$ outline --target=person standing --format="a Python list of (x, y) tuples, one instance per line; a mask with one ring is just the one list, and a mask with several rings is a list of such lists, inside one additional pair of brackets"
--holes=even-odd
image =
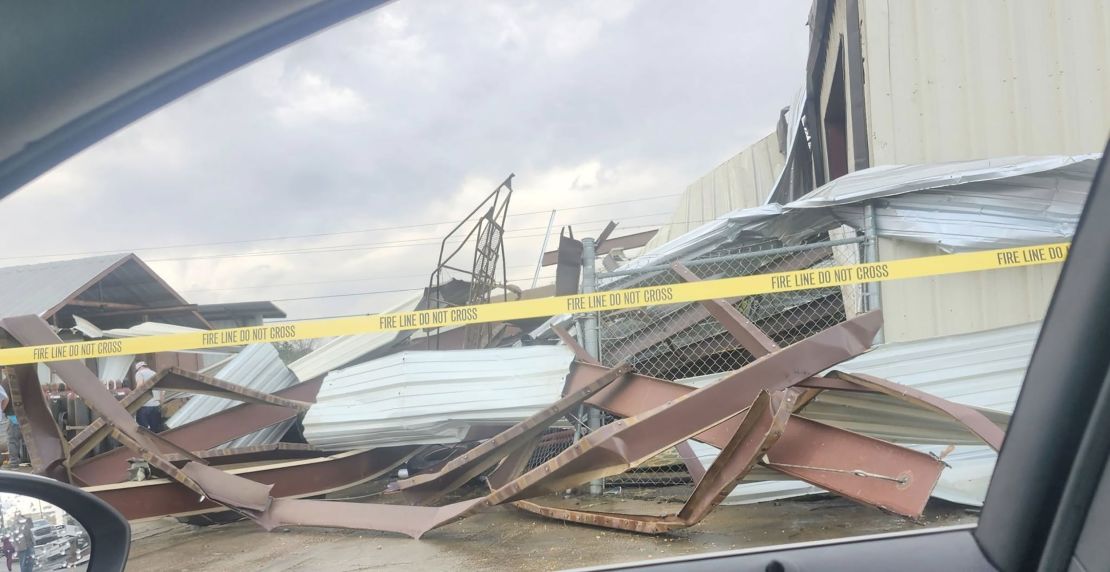
[[(157, 389), (152, 391), (151, 398), (145, 405), (139, 408), (136, 417), (138, 424), (155, 433), (162, 432), (164, 428), (160, 404), (163, 391)], [(136, 388), (138, 388), (154, 377), (156, 373), (143, 361), (139, 361), (134, 365), (135, 370), (134, 379)]]
[(8, 467), (13, 469), (18, 467), (22, 461), (23, 438), (10, 396), (10, 382), (5, 378), (0, 384), (0, 407), (3, 411), (6, 423), (6, 431), (8, 454)]
[(16, 548), (12, 543), (10, 537), (4, 536), (2, 539), (2, 546), (0, 546), (0, 552), (5, 556), (7, 571), (11, 572), (12, 568), (13, 558), (16, 553)]
[(20, 528), (16, 541), (16, 548), (19, 553), (21, 572), (34, 572), (34, 549), (33, 526), (32, 521), (30, 517), (24, 516)]

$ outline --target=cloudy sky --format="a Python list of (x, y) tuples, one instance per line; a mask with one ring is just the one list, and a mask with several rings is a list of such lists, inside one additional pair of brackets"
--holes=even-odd
[[(576, 236), (593, 235), (611, 218), (627, 233), (656, 227), (668, 220), (684, 187), (691, 181), (774, 129), (780, 108), (789, 103), (801, 82), (806, 49), (808, 0), (774, 1), (428, 1), (404, 0), (354, 19), (231, 74), (120, 131), (0, 202), (0, 265), (20, 264), (108, 252), (135, 251), (190, 300), (200, 303), (273, 299), (294, 318), (377, 312), (415, 293), (435, 265), (439, 238), (511, 172), (516, 174), (507, 238), (508, 274), (517, 284), (530, 284), (550, 210), (557, 209), (556, 225), (573, 224)], [(30, 231), (40, 235), (33, 245), (22, 240)]]

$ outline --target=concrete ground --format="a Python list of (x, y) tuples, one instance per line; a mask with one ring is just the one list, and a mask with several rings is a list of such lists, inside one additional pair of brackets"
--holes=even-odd
[[(706, 520), (691, 528), (656, 537), (562, 523), (518, 511), (510, 507), (499, 507), (428, 533), (421, 541), (393, 534), (337, 529), (281, 528), (269, 533), (249, 522), (203, 527), (181, 524), (171, 518), (136, 524), (128, 570), (190, 571), (203, 570), (253, 571), (320, 570), (507, 570), (541, 571), (662, 558), (717, 551), (975, 522), (976, 514), (962, 507), (937, 501), (930, 504), (921, 522), (914, 522), (838, 498), (823, 496), (753, 505), (718, 507)], [(657, 514), (677, 510), (678, 503), (622, 497), (551, 500), (596, 510)]]

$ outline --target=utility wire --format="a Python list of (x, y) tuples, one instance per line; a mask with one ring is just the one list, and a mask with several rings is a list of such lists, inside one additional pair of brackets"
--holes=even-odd
[[(392, 230), (400, 230), (449, 224), (457, 224), (459, 220), (444, 221), (369, 228), (356, 230), (254, 238), (211, 242), (189, 243), (144, 247), (61, 253), (23, 255), (0, 257), (0, 260), (11, 260), (35, 258), (48, 258), (132, 252), (208, 246), (217, 246), (258, 242), (336, 236)], [(556, 208), (560, 211), (566, 211), (640, 202), (675, 197), (682, 194), (669, 194), (625, 200)], [(550, 209), (507, 214), (509, 218), (549, 213)]]

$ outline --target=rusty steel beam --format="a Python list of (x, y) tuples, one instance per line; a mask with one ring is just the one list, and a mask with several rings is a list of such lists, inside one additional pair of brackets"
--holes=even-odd
[(790, 388), (799, 381), (866, 351), (881, 324), (881, 313), (874, 312), (861, 315), (753, 362), (710, 386), (695, 390), (677, 400), (634, 417), (619, 420), (590, 433), (566, 451), (491, 494), (493, 504), (527, 498), (567, 488), (589, 480), (619, 474), (683, 440), (701, 433), (735, 416), (750, 405), (762, 389), (773, 391)]
[(680, 520), (689, 525), (699, 522), (727, 496), (760, 459), (782, 436), (793, 409), (795, 394), (790, 390), (779, 391), (774, 400), (764, 391), (754, 402), (735, 433), (708, 469), (703, 479), (699, 481), (692, 494), (677, 515)]
[[(787, 431), (761, 461), (767, 467), (841, 495), (911, 518), (919, 518), (944, 466), (943, 462), (929, 455), (845, 430), (827, 431), (827, 426), (803, 417), (793, 416)], [(790, 431), (795, 425), (809, 431)]]
[(765, 391), (758, 396), (735, 433), (679, 511), (675, 514), (662, 516), (622, 514), (555, 507), (528, 501), (517, 501), (512, 504), (519, 509), (550, 518), (594, 526), (618, 529), (647, 534), (659, 534), (691, 526), (699, 522), (721, 502), (751, 469), (759, 459), (782, 434), (789, 418), (793, 404), (791, 391), (779, 391), (774, 401)]
[(993, 449), (999, 452), (1006, 433), (980, 412), (970, 407), (928, 394), (907, 386), (869, 375), (835, 371), (830, 373), (830, 378), (841, 380), (860, 386), (868, 390), (881, 393), (899, 400), (905, 401), (950, 418), (965, 427)]
[[(419, 447), (407, 446), (340, 453), (312, 459), (302, 459), (227, 470), (228, 474), (273, 487), (270, 494), (277, 498), (294, 498), (316, 496), (348, 488), (388, 474), (410, 458)], [(130, 520), (141, 520), (166, 516), (182, 516), (223, 511), (227, 509), (210, 499), (203, 499), (189, 489), (170, 479), (160, 479), (85, 487), (86, 491), (109, 503)]]
[[(162, 432), (158, 435), (186, 450), (195, 451), (211, 449), (232, 440), (298, 416), (297, 411), (275, 405), (246, 403), (230, 408), (179, 427)], [(125, 479), (128, 465), (127, 459), (134, 454), (123, 447), (84, 460), (73, 466), (74, 476), (87, 485), (96, 485), (114, 483)], [(296, 384), (273, 394), (278, 396), (297, 401), (313, 402), (323, 380), (317, 379)]]
[[(703, 300), (698, 303), (729, 332), (737, 342), (756, 358), (772, 353), (780, 349), (777, 344), (745, 316), (729, 303), (719, 300)], [(702, 280), (679, 261), (671, 264), (672, 270), (687, 282), (696, 282)]]
[[(657, 235), (658, 230), (651, 230), (613, 238), (606, 237), (603, 245), (600, 243), (596, 253), (599, 257), (615, 249), (626, 249), (642, 247), (647, 244), (656, 233)], [(559, 250), (554, 251), (548, 251), (543, 254), (541, 265), (546, 267), (557, 263)]]
[(438, 472), (420, 475), (398, 482), (397, 487), (402, 490), (409, 501), (416, 504), (428, 504), (437, 500), (480, 474), (516, 449), (538, 437), (547, 427), (601, 389), (619, 379), (631, 369), (627, 364), (620, 364), (598, 375), (596, 379), (570, 394), (460, 456), (450, 461)]
[(627, 514), (566, 508), (547, 505), (533, 501), (521, 500), (513, 502), (512, 506), (530, 513), (547, 518), (591, 526), (616, 529), (645, 534), (660, 534), (690, 526), (673, 516), (658, 516)]
[[(770, 451), (774, 453), (785, 443), (836, 443), (838, 448), (869, 450), (873, 456), (849, 457), (856, 462), (850, 467), (842, 463), (830, 465), (830, 471), (794, 471), (793, 476), (816, 486), (839, 493), (862, 503), (901, 507), (899, 514), (912, 517), (920, 514), (944, 465), (928, 455), (893, 444), (795, 416), (787, 426), (785, 435)], [(628, 374), (618, 388), (611, 387), (601, 391), (587, 402), (617, 416), (632, 417), (693, 392), (694, 388), (639, 374)], [(872, 488), (871, 478), (836, 472), (842, 470), (861, 470), (866, 474), (883, 474), (895, 462), (913, 470), (913, 480), (923, 486), (896, 491), (899, 499), (891, 499), (886, 491)], [(742, 420), (738, 415), (696, 435), (694, 439), (719, 448), (724, 448)], [(810, 466), (810, 462), (804, 459), (805, 449), (784, 448), (779, 454), (788, 455), (789, 463)], [(567, 382), (570, 389), (577, 387), (586, 370), (601, 367), (581, 364)], [(868, 485), (861, 488), (859, 483), (864, 481)]]
[[(71, 450), (67, 465), (71, 467), (90, 453), (105, 439), (111, 434), (112, 430), (103, 417), (98, 417), (76, 435), (69, 442)], [(154, 379), (145, 382), (127, 394), (119, 402), (129, 414), (133, 414), (151, 398), (151, 390), (154, 385)]]
[(435, 507), (371, 504), (293, 499), (274, 499), (267, 510), (255, 520), (268, 531), (278, 526), (308, 526), (335, 527), (394, 532), (407, 535), (418, 540), (428, 531), (461, 519), (487, 507), (488, 502), (486, 497)]
[(329, 456), (329, 452), (318, 449), (308, 444), (279, 442), (270, 444), (192, 452), (188, 455), (178, 453), (162, 454), (163, 458), (173, 463), (184, 463), (197, 459), (201, 459), (214, 466), (279, 461), (287, 461), (299, 459), (308, 459)]
[[(306, 412), (310, 403), (261, 392), (226, 382), (207, 375), (191, 372), (175, 367), (171, 367), (160, 372), (153, 378), (142, 384), (124, 396), (120, 403), (132, 415), (151, 398), (153, 389), (167, 390), (166, 389), (205, 394), (243, 402), (276, 405)], [(111, 430), (103, 418), (98, 418), (88, 425), (70, 441), (71, 452), (67, 465), (71, 467), (93, 451), (99, 443), (109, 436)]]
[(496, 469), (489, 474), (487, 484), (491, 489), (503, 486), (520, 476), (525, 470), (537, 447), (543, 440), (543, 435), (538, 435), (529, 442), (518, 448), (503, 459)]
[[(69, 360), (46, 363), (48, 367), (64, 381), (68, 387), (77, 393), (94, 412), (108, 420), (113, 427), (113, 436), (153, 466), (178, 480), (195, 492), (203, 494), (202, 490), (192, 479), (181, 473), (178, 468), (158, 457), (157, 452), (161, 448), (157, 436), (142, 429), (133, 418), (108, 391), (97, 377), (80, 361)], [(0, 326), (23, 345), (42, 345), (62, 343), (49, 324), (37, 315), (3, 318)]]
[(199, 373), (187, 371), (177, 367), (171, 367), (159, 372), (152, 381), (153, 389), (171, 390), (210, 395), (240, 402), (275, 405), (305, 412), (310, 407), (311, 403), (286, 398), (276, 395), (262, 392), (221, 380), (214, 377)]
[(14, 368), (14, 377), (10, 384), (10, 398), (19, 424), (19, 428), (29, 455), (33, 472), (66, 482), (70, 480), (65, 464), (68, 453), (67, 443), (47, 404), (47, 399), (39, 380), (34, 365), (22, 365)]

